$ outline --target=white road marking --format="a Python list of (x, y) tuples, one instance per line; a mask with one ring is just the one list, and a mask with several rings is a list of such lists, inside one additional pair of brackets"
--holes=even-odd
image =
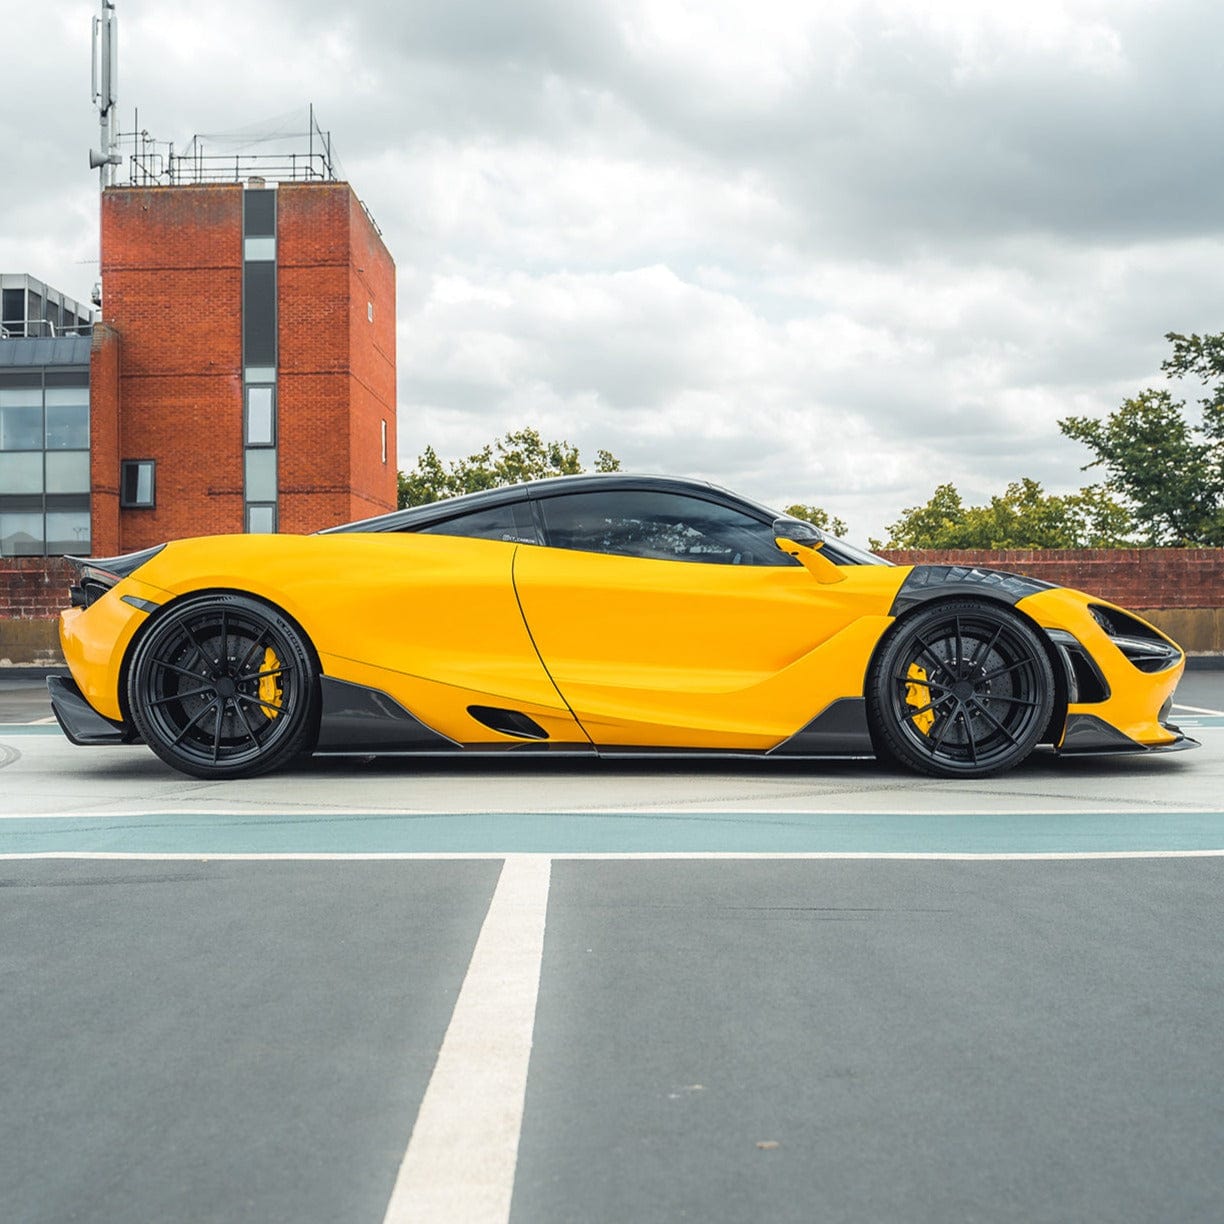
[(515, 854), (506, 858), (388, 1204), (383, 1224), (506, 1224), (510, 1210), (539, 982), (551, 865), (548, 856)]
[[(1204, 849), (1038, 852), (940, 852), (828, 851), (728, 851), (552, 852), (546, 861), (762, 860), (772, 861), (797, 860), (1016, 861), (1044, 861), (1224, 857), (1224, 847)], [(218, 861), (407, 861), (432, 862), (505, 860), (505, 852), (290, 852), (118, 852), (42, 851), (0, 853), (0, 861), (33, 860), (108, 860), (205, 862)], [(544, 856), (518, 855), (524, 858)]]
[(1224, 711), (1203, 708), (1175, 703), (1172, 708), (1175, 711), (1182, 711), (1211, 716), (1224, 716)]

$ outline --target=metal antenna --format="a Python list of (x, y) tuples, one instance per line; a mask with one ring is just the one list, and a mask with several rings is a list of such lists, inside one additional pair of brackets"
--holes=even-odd
[(90, 150), (90, 167), (100, 169), (100, 190), (114, 183), (114, 167), (121, 163), (115, 126), (117, 115), (118, 85), (118, 57), (117, 16), (115, 12), (115, 0), (100, 0), (101, 12), (93, 21), (92, 68), (92, 99), (98, 108), (100, 117), (101, 150)]

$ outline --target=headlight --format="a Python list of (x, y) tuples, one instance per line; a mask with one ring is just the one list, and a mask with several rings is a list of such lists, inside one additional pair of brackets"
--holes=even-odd
[(1181, 660), (1181, 652), (1142, 620), (1116, 609), (1090, 604), (1088, 610), (1096, 622), (1109, 636), (1112, 642), (1137, 669), (1150, 673), (1158, 673), (1174, 666)]

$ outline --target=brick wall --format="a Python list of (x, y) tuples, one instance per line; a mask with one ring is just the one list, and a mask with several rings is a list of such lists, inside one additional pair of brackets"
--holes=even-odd
[(91, 555), (104, 557), (118, 555), (121, 550), (119, 494), (121, 451), (119, 415), (120, 335), (108, 322), (96, 322), (93, 327), (91, 347), (90, 402)]
[[(278, 190), (278, 264), (280, 315), (279, 401), (282, 446), (280, 464), (282, 530), (301, 532), (390, 511), (396, 505), (395, 425), (395, 268), (390, 256), (348, 184), (311, 185), (284, 183)], [(380, 420), (388, 420), (388, 462), (382, 464)]]
[[(1142, 613), (1193, 653), (1224, 653), (1224, 549), (1156, 549), (1152, 550), (1073, 550), (974, 552), (895, 551), (882, 554), (899, 563), (962, 564), (1017, 571), (1082, 590)], [(54, 618), (67, 601), (72, 569), (59, 558), (0, 558), (0, 662), (32, 662), (30, 642), (43, 652), (55, 648)]]
[(879, 554), (899, 564), (950, 564), (985, 567), (1021, 573), (1088, 592), (1125, 607), (1136, 609), (1175, 609), (1224, 608), (1224, 549), (1155, 549), (1103, 550), (971, 550), (939, 551), (927, 550), (883, 551)]
[[(137, 550), (173, 537), (243, 530), (242, 379), (242, 185), (229, 184), (182, 188), (108, 188), (102, 198), (102, 278), (106, 324), (121, 338), (114, 406), (97, 396), (92, 431), (117, 421), (119, 459), (156, 459), (156, 507), (117, 510), (118, 464), (97, 454), (94, 475), (116, 490), (113, 534), (107, 519), (95, 516), (93, 552), (102, 556)], [(100, 373), (104, 351), (94, 353), (90, 385)]]
[[(242, 236), (243, 187), (238, 183), (196, 187), (107, 189), (102, 200), (102, 280), (109, 341), (95, 349), (91, 378), (97, 382), (94, 404), (95, 555), (115, 555), (186, 535), (243, 531)], [(277, 192), (278, 401), (279, 525), (283, 531), (304, 532), (395, 509), (395, 269), (391, 256), (347, 183), (282, 183)], [(118, 459), (156, 459), (156, 506), (148, 509), (118, 509)], [(381, 420), (388, 421), (388, 461), (381, 462)]]
[(75, 572), (62, 558), (29, 557), (25, 558), (0, 558), (0, 664), (53, 663), (61, 661), (58, 642), (57, 614), (68, 602), (68, 590)]

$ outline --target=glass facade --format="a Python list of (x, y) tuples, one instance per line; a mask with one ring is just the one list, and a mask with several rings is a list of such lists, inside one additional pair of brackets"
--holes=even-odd
[(93, 319), (93, 309), (83, 305), (28, 275), (4, 273), (0, 275), (0, 339), (40, 338), (89, 333)]
[(26, 369), (0, 372), (0, 556), (54, 555), (90, 552), (90, 483), (88, 370)]

